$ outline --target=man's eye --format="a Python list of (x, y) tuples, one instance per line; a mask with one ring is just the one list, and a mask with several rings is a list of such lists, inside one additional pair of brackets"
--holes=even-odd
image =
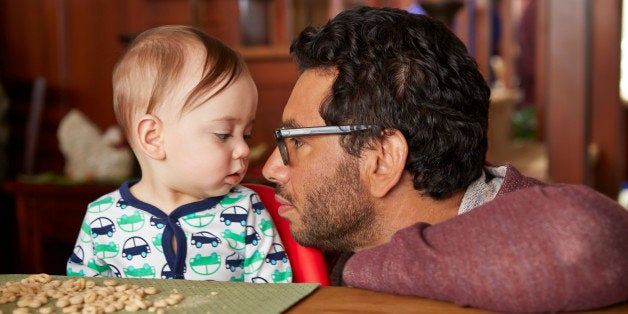
[(298, 148), (302, 146), (303, 144), (303, 142), (302, 142), (296, 138), (290, 138), (289, 141), (292, 145), (293, 146), (296, 148)]

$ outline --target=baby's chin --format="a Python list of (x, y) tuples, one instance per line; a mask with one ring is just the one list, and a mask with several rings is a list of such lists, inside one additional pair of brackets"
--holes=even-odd
[(222, 187), (210, 189), (204, 191), (198, 195), (199, 200), (216, 197), (221, 197), (230, 193), (231, 190), (234, 186), (228, 184), (224, 184)]

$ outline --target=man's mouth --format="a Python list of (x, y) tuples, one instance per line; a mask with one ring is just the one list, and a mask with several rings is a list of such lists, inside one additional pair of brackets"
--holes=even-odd
[(285, 218), (285, 214), (290, 211), (294, 209), (294, 205), (290, 204), (292, 203), (282, 196), (278, 194), (275, 194), (275, 200), (281, 205), (278, 207), (278, 211), (279, 215)]

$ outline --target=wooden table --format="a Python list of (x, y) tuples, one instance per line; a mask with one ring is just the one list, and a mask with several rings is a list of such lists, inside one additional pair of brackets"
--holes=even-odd
[(22, 273), (39, 273), (43, 272), (60, 275), (65, 274), (65, 265), (72, 252), (88, 203), (105, 194), (114, 190), (117, 186), (105, 184), (44, 184), (7, 181), (3, 185), (4, 190), (14, 195), (18, 234), (19, 250), (18, 271)]
[[(465, 308), (446, 302), (415, 297), (402, 296), (348, 287), (339, 287), (317, 286), (313, 284), (256, 284), (237, 282), (204, 281), (125, 278), (116, 278), (117, 284), (123, 284), (155, 287), (159, 293), (147, 299), (162, 299), (176, 290), (187, 298), (176, 307), (166, 310), (167, 313), (205, 314), (209, 312), (226, 313), (236, 312), (241, 313), (275, 313), (282, 311), (289, 314), (310, 313), (429, 313), (454, 313), (471, 314), (494, 313), (489, 311), (472, 308)], [(582, 311), (576, 313), (628, 313), (628, 301), (621, 304), (593, 311)], [(0, 288), (8, 281), (18, 282), (29, 274), (0, 274)], [(5, 305), (0, 304), (0, 312), (9, 313), (17, 306), (11, 302)], [(53, 276), (52, 279), (64, 281), (77, 279), (77, 277)], [(103, 277), (85, 278), (92, 281), (103, 287)], [(56, 300), (52, 298), (47, 306), (54, 306)]]
[[(397, 314), (402, 313), (432, 313), (436, 314), (449, 313), (477, 314), (484, 313), (493, 313), (493, 312), (472, 308), (463, 308), (451, 303), (440, 301), (414, 297), (396, 295), (360, 289), (344, 287), (319, 287), (316, 291), (289, 309), (286, 313), (294, 314), (303, 313), (393, 313)], [(590, 313), (628, 313), (628, 301), (621, 304), (593, 311), (574, 312), (579, 314)]]

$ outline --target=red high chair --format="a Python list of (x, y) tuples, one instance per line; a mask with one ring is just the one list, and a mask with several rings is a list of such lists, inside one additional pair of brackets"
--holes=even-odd
[(270, 214), (282, 240), (286, 252), (292, 266), (293, 282), (300, 283), (318, 283), (324, 286), (328, 286), (330, 281), (324, 256), (320, 250), (314, 248), (302, 246), (295, 241), (290, 233), (289, 222), (279, 215), (277, 210), (280, 204), (275, 199), (275, 195), (274, 188), (269, 186), (260, 184), (247, 183), (242, 185), (253, 190), (259, 195), (260, 199)]

